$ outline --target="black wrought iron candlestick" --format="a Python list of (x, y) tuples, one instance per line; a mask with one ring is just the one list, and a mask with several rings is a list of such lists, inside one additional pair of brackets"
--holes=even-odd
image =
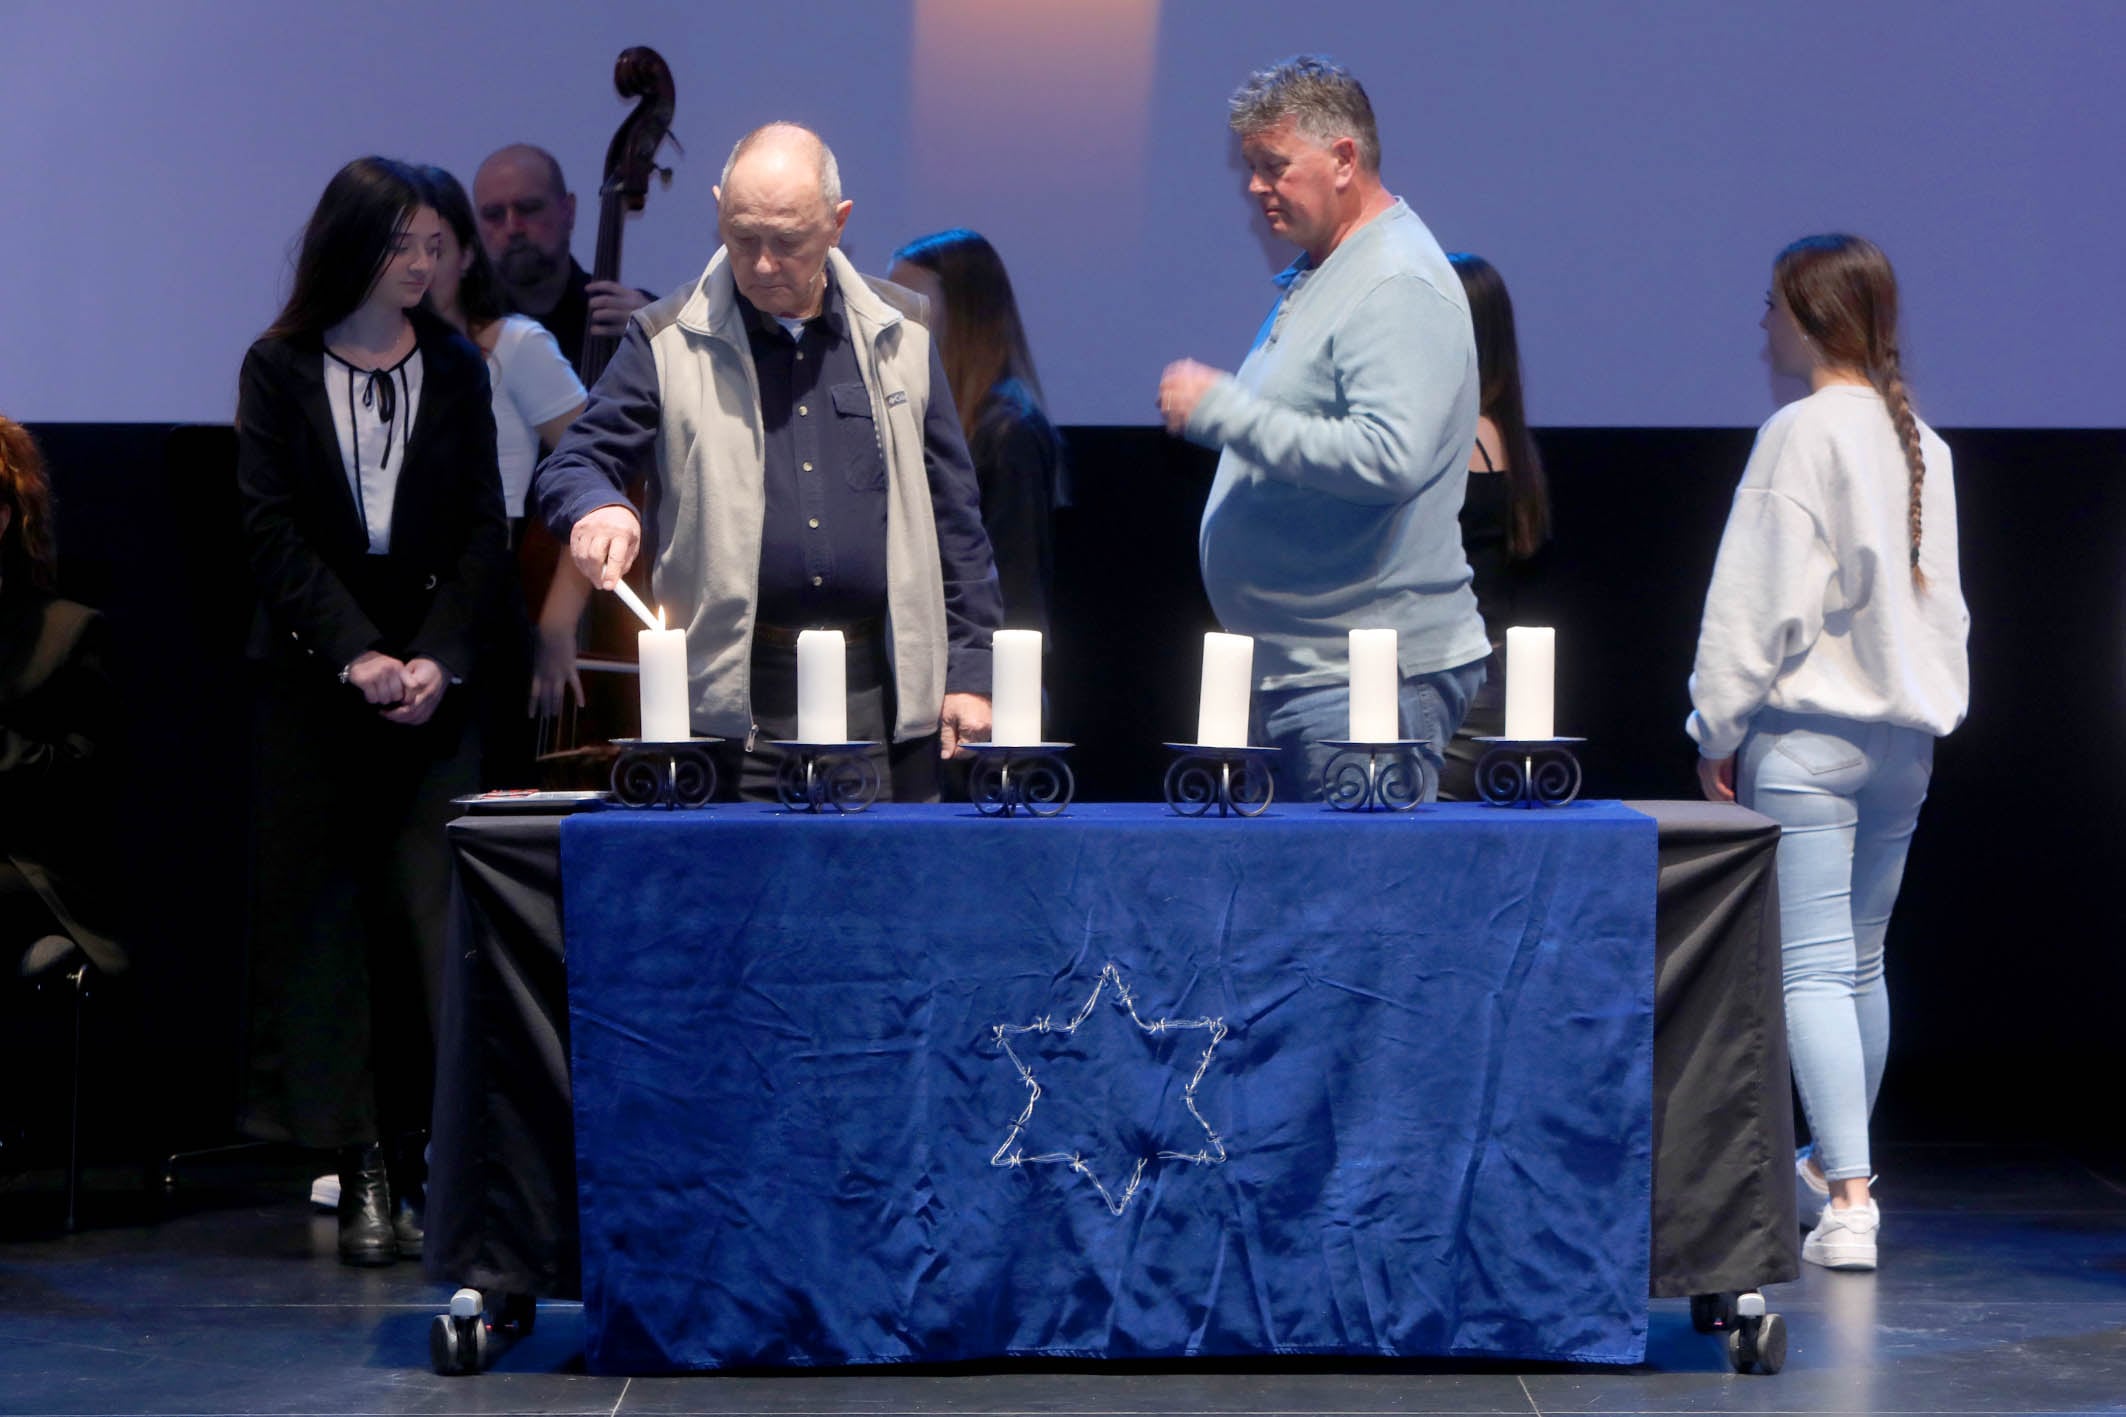
[(969, 798), (981, 814), (1011, 816), (1022, 810), (1037, 817), (1053, 817), (1067, 809), (1074, 795), (1075, 777), (1061, 756), (1071, 743), (1008, 745), (989, 743), (962, 743), (975, 758), (968, 777)]
[(1258, 816), (1268, 808), (1274, 798), (1274, 781), (1268, 760), (1280, 750), (1273, 747), (1236, 747), (1171, 743), (1164, 745), (1177, 754), (1164, 779), (1165, 801), (1178, 815), (1203, 816), (1215, 808), (1219, 815)]
[(651, 741), (629, 738), (609, 740), (622, 750), (613, 767), (610, 780), (614, 798), (623, 806), (636, 807), (699, 808), (711, 802), (717, 790), (717, 771), (709, 748), (725, 740), (715, 737), (698, 737), (675, 741)]
[(1476, 741), (1490, 745), (1475, 769), (1475, 785), (1482, 800), (1491, 806), (1560, 807), (1575, 800), (1582, 783), (1581, 767), (1571, 746), (1587, 740), (1577, 737), (1518, 739), (1499, 737), (1478, 737)]
[(1423, 800), (1427, 775), (1418, 751), (1420, 740), (1357, 741), (1349, 740), (1321, 740), (1321, 745), (1336, 750), (1325, 766), (1323, 784), (1326, 803), (1333, 809), (1347, 811), (1389, 810), (1398, 812), (1412, 810)]
[(879, 771), (867, 752), (878, 745), (873, 742), (815, 743), (782, 740), (768, 744), (783, 753), (777, 776), (777, 793), (784, 806), (798, 811), (854, 813), (864, 811), (876, 801), (881, 785)]

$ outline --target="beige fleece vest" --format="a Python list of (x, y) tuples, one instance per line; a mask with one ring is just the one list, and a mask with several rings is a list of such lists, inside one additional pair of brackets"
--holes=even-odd
[[(655, 356), (662, 410), (656, 444), (661, 486), (651, 507), (652, 589), (659, 603), (693, 607), (685, 625), (694, 731), (743, 741), (753, 732), (750, 669), (765, 509), (763, 424), (757, 378), (725, 253), (719, 248), (700, 279), (637, 312)], [(898, 706), (893, 735), (897, 742), (937, 731), (946, 678), (947, 638), (942, 572), (924, 453), (923, 424), (930, 396), (930, 334), (895, 303), (920, 299), (880, 281), (878, 291), (835, 249), (826, 268), (842, 296), (888, 474), (887, 628)]]

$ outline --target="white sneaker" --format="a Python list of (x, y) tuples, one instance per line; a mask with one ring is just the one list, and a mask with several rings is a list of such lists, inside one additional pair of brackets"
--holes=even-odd
[(1877, 1269), (1877, 1244), (1880, 1222), (1878, 1205), (1872, 1200), (1862, 1205), (1844, 1208), (1826, 1204), (1815, 1227), (1802, 1243), (1803, 1260), (1834, 1270), (1869, 1271)]
[(1803, 1147), (1797, 1151), (1795, 1162), (1797, 1215), (1800, 1228), (1805, 1231), (1813, 1231), (1828, 1202), (1828, 1184), (1812, 1172), (1805, 1163), (1812, 1154), (1813, 1147)]
[(328, 1173), (314, 1178), (310, 1192), (310, 1201), (314, 1208), (336, 1212), (341, 1194), (341, 1179), (337, 1173)]

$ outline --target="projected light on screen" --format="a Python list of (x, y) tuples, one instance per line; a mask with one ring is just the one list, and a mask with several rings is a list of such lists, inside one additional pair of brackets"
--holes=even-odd
[(1066, 5), (1007, 5), (988, 0), (917, 0), (912, 51), (910, 189), (906, 210), (912, 229), (892, 236), (893, 243), (952, 226), (972, 227), (991, 239), (1011, 271), (1037, 364), (1071, 350), (1098, 350), (1108, 336), (1104, 292), (1113, 294), (1116, 273), (1136, 268), (1145, 235), (1150, 106), (1160, 14), (1160, 0), (1076, 0)]

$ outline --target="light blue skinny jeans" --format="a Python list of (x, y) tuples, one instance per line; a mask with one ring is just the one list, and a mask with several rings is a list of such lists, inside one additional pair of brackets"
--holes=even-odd
[(1919, 813), (1931, 780), (1935, 738), (1920, 730), (1768, 710), (1758, 713), (1737, 758), (1736, 785), (1740, 803), (1778, 821), (1783, 831), (1777, 853), (1785, 1008), (1791, 1065), (1823, 1172), (1832, 1181), (1870, 1176), (1868, 1122), (1879, 1091), (1890, 1035), (1890, 1014), (1883, 973), (1884, 940)]

